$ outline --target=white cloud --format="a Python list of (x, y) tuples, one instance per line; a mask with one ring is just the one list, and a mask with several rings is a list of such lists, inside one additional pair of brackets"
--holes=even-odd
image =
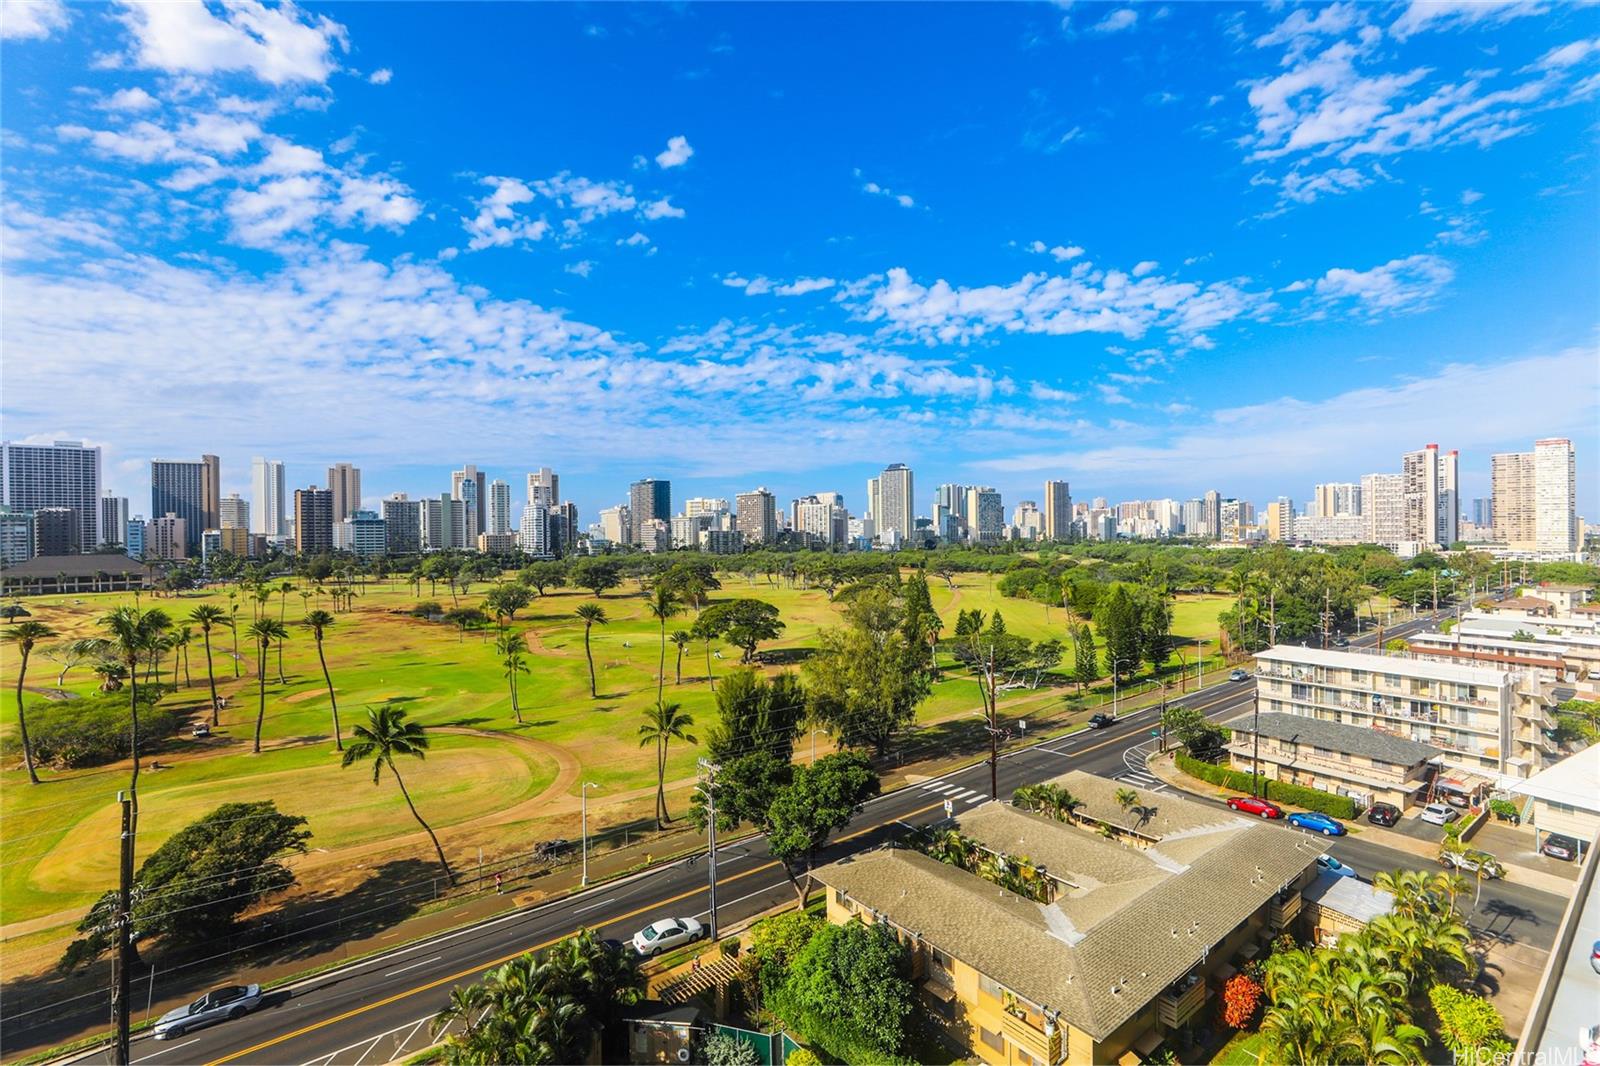
[(1307, 174), (1299, 168), (1284, 175), (1280, 183), (1281, 199), (1303, 204), (1312, 203), (1320, 196), (1341, 194), (1363, 188), (1370, 183), (1370, 179), (1357, 170), (1346, 167), (1336, 167)]
[(680, 219), (686, 217), (686, 211), (671, 204), (670, 197), (665, 197), (644, 204), (640, 212), (646, 220), (656, 220), (666, 218)]
[(57, 30), (66, 28), (70, 20), (68, 9), (62, 0), (7, 0), (0, 8), (0, 39), (20, 40), (27, 39), (47, 39)]
[(1296, 7), (1286, 18), (1267, 33), (1257, 38), (1254, 43), (1258, 48), (1279, 45), (1290, 45), (1293, 51), (1301, 51), (1315, 43), (1316, 37), (1339, 37), (1358, 22), (1357, 6), (1349, 1), (1318, 7)]
[(1521, 17), (1543, 14), (1548, 8), (1545, 4), (1528, 0), (1411, 0), (1407, 8), (1390, 27), (1390, 34), (1402, 41), (1414, 34), (1426, 30), (1469, 27), (1481, 24), (1499, 24)]
[(1532, 65), (1531, 69), (1547, 70), (1568, 68), (1581, 62), (1590, 55), (1600, 51), (1600, 38), (1577, 41), (1550, 49), (1545, 53)]
[(1029, 251), (1039, 254), (1048, 254), (1058, 262), (1063, 262), (1077, 258), (1083, 255), (1084, 249), (1076, 245), (1066, 246), (1061, 245), (1047, 246), (1043, 241), (1035, 240), (1027, 246)]
[[(916, 206), (915, 200), (910, 195), (896, 192), (874, 181), (865, 180), (861, 187), (862, 191), (870, 195), (888, 198), (905, 208), (911, 208)], [(853, 172), (858, 179), (862, 178), (862, 173), (859, 168)]]
[(630, 247), (645, 246), (651, 243), (650, 238), (641, 232), (636, 231), (627, 238), (620, 238), (615, 242), (619, 246), (625, 246)]
[(135, 39), (134, 64), (174, 73), (211, 74), (221, 72), (245, 72), (271, 85), (325, 82), (337, 66), (332, 52), (348, 48), (346, 28), (326, 16), (305, 14), (290, 0), (271, 8), (255, 0), (233, 0), (225, 8), (185, 2), (127, 4), (119, 17)]
[(535, 195), (528, 185), (515, 178), (490, 176), (480, 182), (493, 191), (476, 201), (477, 215), (463, 221), (470, 238), (467, 247), (470, 252), (498, 246), (507, 246), (520, 241), (535, 242), (543, 239), (551, 228), (545, 219), (517, 218), (516, 206), (534, 201)]
[(1454, 270), (1447, 261), (1430, 254), (1417, 254), (1389, 262), (1365, 271), (1337, 268), (1330, 270), (1314, 284), (1315, 295), (1324, 305), (1347, 308), (1354, 315), (1371, 318), (1386, 314), (1403, 314), (1427, 309), (1454, 278)]
[(1099, 393), (1101, 403), (1112, 405), (1131, 405), (1133, 401), (1122, 393), (1119, 387), (1098, 382), (1095, 387)]
[(380, 86), (389, 84), (393, 76), (393, 71), (389, 68), (380, 68), (372, 73), (368, 78), (369, 83)]
[(1066, 390), (1047, 385), (1041, 382), (1033, 382), (1029, 387), (1029, 393), (1032, 398), (1043, 402), (1058, 403), (1074, 403), (1080, 399), (1079, 394)]
[(1475, 190), (1468, 189), (1463, 191), (1460, 197), (1460, 202), (1464, 205), (1469, 206), (1477, 202), (1483, 198), (1483, 194)]
[(1153, 272), (1159, 267), (1159, 262), (1152, 260), (1146, 260), (1138, 263), (1133, 267), (1131, 273), (1136, 278), (1143, 277)]
[(694, 154), (694, 150), (685, 137), (680, 135), (670, 138), (666, 148), (655, 156), (656, 163), (663, 169), (674, 168), (685, 164)]
[(1108, 13), (1098, 22), (1091, 26), (1089, 32), (1101, 34), (1108, 34), (1130, 29), (1136, 25), (1138, 18), (1138, 12), (1131, 8), (1119, 8)]
[(592, 260), (584, 260), (565, 265), (564, 268), (565, 272), (586, 278), (590, 276), (597, 263)]
[(770, 294), (782, 297), (798, 296), (834, 288), (838, 283), (836, 279), (824, 277), (801, 277), (789, 282), (779, 282), (761, 275), (751, 279), (735, 275), (722, 277), (721, 283), (725, 286), (741, 289), (750, 296)]
[(159, 102), (144, 89), (135, 87), (118, 90), (99, 105), (106, 110), (130, 112), (150, 110), (159, 107)]

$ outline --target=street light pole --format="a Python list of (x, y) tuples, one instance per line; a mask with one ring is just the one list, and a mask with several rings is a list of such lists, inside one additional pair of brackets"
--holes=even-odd
[(1117, 658), (1113, 664), (1113, 721), (1117, 720), (1119, 716), (1119, 689), (1118, 685), (1119, 677), (1119, 668), (1122, 663), (1127, 662), (1137, 662), (1126, 658)]
[(1197, 665), (1197, 694), (1203, 687), (1203, 680), (1204, 658), (1203, 645), (1209, 641), (1205, 639), (1197, 639), (1196, 643)]
[(580, 887), (586, 887), (588, 879), (587, 866), (587, 791), (592, 788), (599, 788), (596, 783), (584, 782), (580, 791), (581, 827), (582, 870)]
[(707, 782), (701, 786), (707, 802), (709, 900), (708, 919), (710, 940), (714, 942), (718, 939), (716, 853), (716, 809), (715, 798), (716, 774), (720, 769), (719, 765), (703, 758), (698, 760), (699, 767), (707, 775)]

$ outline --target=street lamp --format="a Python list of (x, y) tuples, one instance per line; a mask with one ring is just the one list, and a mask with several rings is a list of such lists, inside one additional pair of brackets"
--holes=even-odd
[(1137, 663), (1137, 659), (1119, 658), (1113, 662), (1113, 721), (1117, 720), (1119, 716), (1118, 684), (1119, 678), (1119, 668), (1122, 663)]
[(813, 729), (810, 734), (811, 746), (810, 759), (810, 763), (814, 765), (816, 760), (816, 736), (820, 733), (825, 733), (826, 731), (822, 729)]
[(598, 789), (597, 783), (584, 782), (580, 792), (581, 820), (582, 870), (580, 887), (586, 887), (588, 878), (587, 873), (587, 791), (592, 788)]
[(1205, 644), (1209, 643), (1209, 639), (1196, 639), (1197, 667), (1197, 687), (1196, 691), (1199, 692), (1203, 687), (1204, 653), (1203, 649)]

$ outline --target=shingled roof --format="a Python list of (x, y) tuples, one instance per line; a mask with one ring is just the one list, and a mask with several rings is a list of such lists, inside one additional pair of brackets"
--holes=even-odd
[(1284, 713), (1268, 712), (1258, 715), (1259, 722), (1249, 716), (1231, 723), (1237, 737), (1250, 735), (1254, 728), (1261, 736), (1353, 754), (1404, 766), (1411, 766), (1444, 753), (1440, 747), (1367, 728)]

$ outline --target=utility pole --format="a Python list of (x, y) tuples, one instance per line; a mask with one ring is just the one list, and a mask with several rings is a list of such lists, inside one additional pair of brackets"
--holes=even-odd
[(1275, 602), (1275, 589), (1269, 591), (1269, 643), (1272, 647), (1276, 645)]
[(1322, 647), (1325, 651), (1329, 645), (1331, 622), (1331, 589), (1325, 587), (1325, 605), (1322, 617)]
[(120, 870), (117, 913), (115, 919), (117, 947), (114, 965), (113, 1006), (116, 1032), (114, 1062), (119, 1066), (126, 1066), (130, 1061), (131, 977), (133, 952), (131, 915), (134, 849), (134, 818), (133, 801), (129, 793), (119, 791), (118, 799), (121, 809)]
[(1432, 609), (1435, 614), (1438, 610), (1438, 570), (1432, 570)]
[(1253, 741), (1252, 796), (1256, 796), (1256, 789), (1260, 786), (1261, 798), (1265, 798), (1265, 788), (1260, 779), (1259, 758), (1259, 684), (1252, 688), (1253, 716)]
[(991, 796), (995, 801), (999, 799), (997, 776), (999, 730), (997, 726), (997, 708), (994, 679), (994, 647), (991, 643), (987, 668), (987, 693), (986, 724), (991, 740), (990, 764), (991, 776)]
[(706, 797), (709, 853), (708, 869), (709, 883), (709, 937), (711, 942), (718, 941), (716, 851), (716, 831), (715, 776), (721, 766), (701, 757), (697, 765), (706, 773), (706, 782), (700, 786)]

